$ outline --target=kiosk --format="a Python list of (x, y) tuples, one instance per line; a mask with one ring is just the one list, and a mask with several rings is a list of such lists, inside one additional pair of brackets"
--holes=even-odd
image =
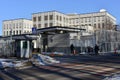
[[(9, 56), (13, 57), (24, 58), (30, 58), (32, 55), (33, 46), (32, 43), (33, 40), (37, 40), (37, 36), (36, 35), (28, 34), (23, 34), (19, 35), (12, 35), (12, 40), (10, 40), (10, 36), (0, 38), (3, 39), (5, 41), (11, 42), (9, 44), (10, 47), (11, 45), (11, 49), (10, 50), (12, 51), (9, 51)], [(5, 51), (8, 51), (8, 49), (7, 47)]]

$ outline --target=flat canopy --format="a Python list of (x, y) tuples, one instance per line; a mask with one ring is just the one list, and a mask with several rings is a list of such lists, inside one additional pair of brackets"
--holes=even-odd
[(64, 32), (76, 32), (85, 31), (85, 29), (76, 28), (70, 27), (66, 27), (56, 26), (52, 26), (54, 27), (49, 27), (45, 28), (37, 29), (37, 34), (48, 33), (48, 34), (51, 33), (59, 33), (63, 31)]
[(75, 32), (85, 31), (85, 29), (76, 28), (70, 27), (66, 27), (56, 26), (52, 26), (54, 27), (49, 27), (45, 28), (37, 29), (36, 33), (31, 34), (27, 34), (15, 35), (3, 37), (0, 37), (0, 39), (8, 40), (12, 38), (12, 40), (36, 40), (37, 39), (36, 35), (38, 34), (42, 34), (46, 33), (47, 35), (50, 34), (56, 34), (61, 33), (72, 32), (76, 33)]
[(14, 35), (10, 36), (2, 37), (0, 39), (6, 40), (10, 40), (12, 37), (12, 40), (36, 40), (38, 38), (34, 35), (30, 34), (23, 34), (21, 35)]

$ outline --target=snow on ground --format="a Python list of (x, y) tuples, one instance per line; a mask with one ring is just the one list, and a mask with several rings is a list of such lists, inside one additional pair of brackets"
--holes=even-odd
[(35, 56), (34, 54), (31, 60), (33, 63), (33, 64), (44, 65), (48, 65), (58, 63), (59, 63), (61, 62), (49, 56), (44, 55), (40, 54), (36, 54)]
[(120, 80), (120, 72), (119, 74), (115, 74), (105, 78), (105, 79), (102, 80)]
[(0, 59), (0, 68), (17, 68), (23, 66), (24, 66), (25, 61), (19, 61), (12, 59)]
[[(35, 54), (37, 55), (33, 55), (33, 58), (32, 56), (31, 60), (33, 64), (42, 65), (47, 65), (59, 63), (61, 62), (49, 56), (44, 55), (40, 54)], [(26, 62), (30, 62), (28, 60), (26, 61), (27, 60), (22, 60), (8, 59), (0, 59), (0, 68), (4, 68), (2, 69), (7, 68), (17, 68), (22, 67), (28, 63)]]

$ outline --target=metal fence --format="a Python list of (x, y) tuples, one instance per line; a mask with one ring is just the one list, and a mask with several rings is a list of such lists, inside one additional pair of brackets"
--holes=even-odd
[(7, 56), (5, 57), (13, 56), (14, 55), (14, 51), (13, 42), (9, 41), (1, 41), (0, 44), (0, 56)]
[(100, 48), (100, 51), (103, 52), (114, 52), (115, 50), (119, 51), (120, 49), (120, 32), (118, 31), (104, 30), (98, 30), (100, 31), (96, 31), (95, 34), (96, 39), (96, 43), (99, 44)]

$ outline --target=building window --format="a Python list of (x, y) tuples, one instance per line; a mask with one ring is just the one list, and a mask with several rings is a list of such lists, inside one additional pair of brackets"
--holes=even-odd
[(85, 26), (88, 26), (88, 24), (85, 24)]
[(58, 14), (56, 17), (56, 20), (58, 20)]
[(53, 26), (53, 23), (48, 24), (51, 26), (49, 27)]
[(47, 25), (49, 24), (45, 23), (45, 27), (49, 26)]
[(100, 30), (100, 23), (98, 23), (98, 27)]
[(41, 21), (41, 16), (39, 16), (38, 19), (38, 21)]
[(94, 21), (96, 22), (96, 17), (94, 17)]
[(66, 22), (65, 16), (63, 19), (64, 22)]
[(33, 17), (33, 21), (36, 22), (36, 17)]
[(16, 29), (18, 29), (18, 26), (16, 26)]
[(22, 23), (18, 24), (22, 27)]
[(91, 18), (88, 18), (88, 21), (91, 22)]
[(18, 30), (17, 29), (16, 34), (18, 34)]
[(6, 36), (6, 31), (4, 33)]
[(87, 22), (87, 18), (85, 18), (85, 22)]
[(5, 32), (4, 30), (4, 34), (5, 36)]
[(7, 34), (8, 36), (8, 32), (7, 30)]
[(91, 26), (91, 24), (88, 25)]
[(66, 18), (66, 22), (68, 22), (68, 18)]
[(33, 27), (37, 27), (35, 23), (33, 26)]
[(58, 24), (61, 26), (62, 26), (62, 24)]
[(15, 35), (15, 31), (13, 31), (13, 35)]
[(84, 22), (84, 18), (81, 18), (80, 22), (81, 21), (82, 24)]
[(41, 24), (38, 24), (38, 27), (41, 28)]
[(62, 21), (62, 17), (60, 15), (60, 21)]
[(21, 29), (21, 26), (18, 27)]
[(49, 20), (53, 20), (53, 15), (50, 15), (49, 18)]
[(75, 19), (76, 23), (79, 23), (79, 19), (77, 18)]
[(96, 24), (94, 24), (94, 28), (96, 29)]
[(19, 32), (21, 35), (21, 30)]
[(103, 16), (102, 19), (103, 22), (105, 20)]
[(102, 23), (102, 27), (104, 30), (104, 23)]
[(44, 16), (44, 20), (48, 20), (48, 16)]
[(100, 17), (98, 17), (98, 21), (100, 21)]
[(61, 16), (59, 16), (60, 22), (62, 20)]

